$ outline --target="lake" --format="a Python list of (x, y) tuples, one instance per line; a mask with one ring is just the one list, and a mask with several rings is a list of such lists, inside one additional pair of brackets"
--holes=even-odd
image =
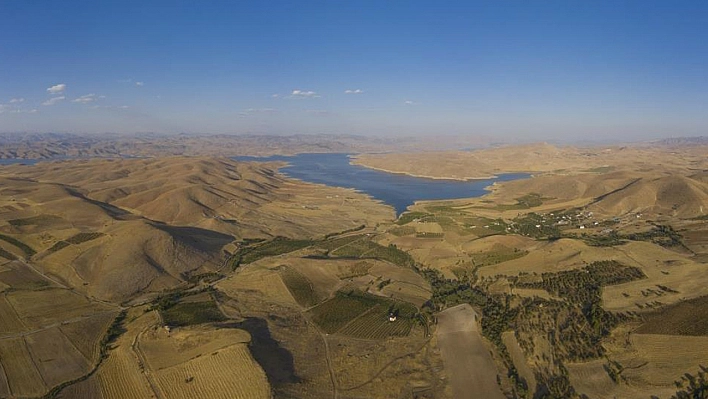
[(429, 179), (384, 172), (350, 164), (349, 154), (335, 153), (311, 153), (292, 156), (251, 157), (240, 156), (233, 159), (243, 161), (285, 161), (289, 165), (279, 170), (287, 176), (309, 182), (354, 189), (368, 194), (392, 206), (399, 216), (408, 206), (419, 200), (439, 200), (478, 197), (488, 193), (487, 187), (494, 183), (528, 178), (531, 174), (521, 173), (502, 174), (495, 178), (466, 181)]

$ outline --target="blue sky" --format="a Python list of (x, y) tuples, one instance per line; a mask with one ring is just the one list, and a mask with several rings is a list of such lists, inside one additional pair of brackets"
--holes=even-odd
[(523, 140), (643, 138), (708, 134), (708, 2), (668, 1), (490, 1), (484, 2), (362, 1), (222, 2), (168, 1), (60, 1), (0, 0), (0, 131), (117, 133), (156, 132), (292, 134), (299, 133), (329, 133), (383, 135), (465, 134)]

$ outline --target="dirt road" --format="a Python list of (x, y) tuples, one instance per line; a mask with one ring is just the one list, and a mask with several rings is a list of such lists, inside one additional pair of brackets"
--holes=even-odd
[(464, 304), (443, 311), (438, 316), (437, 338), (443, 361), (456, 399), (505, 399), (496, 381), (496, 368), (478, 330), (476, 321), (477, 315), (471, 306)]

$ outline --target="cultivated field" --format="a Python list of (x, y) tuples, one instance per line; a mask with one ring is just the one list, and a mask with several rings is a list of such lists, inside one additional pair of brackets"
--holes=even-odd
[(442, 312), (438, 316), (437, 340), (445, 366), (446, 372), (449, 376), (456, 398), (475, 398), (479, 397), (501, 399), (505, 397), (500, 390), (496, 382), (496, 367), (490, 355), (487, 347), (477, 329), (476, 312), (468, 305), (460, 305)]

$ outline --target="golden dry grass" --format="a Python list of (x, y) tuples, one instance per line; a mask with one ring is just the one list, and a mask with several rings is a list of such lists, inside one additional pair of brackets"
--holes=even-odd
[(207, 326), (184, 327), (175, 329), (169, 333), (163, 328), (157, 326), (142, 334), (139, 339), (140, 349), (144, 354), (151, 369), (156, 371), (184, 363), (201, 356), (205, 356), (227, 347), (250, 342), (250, 335), (244, 330), (230, 328), (222, 329), (217, 329)]
[(527, 360), (525, 355), (516, 338), (513, 332), (510, 331), (502, 333), (502, 341), (506, 347), (513, 362), (519, 374), (525, 381), (530, 391), (535, 390), (536, 384), (536, 379), (534, 373)]
[(126, 325), (127, 331), (117, 339), (107, 358), (100, 366), (96, 374), (103, 398), (108, 399), (116, 398), (139, 399), (153, 397), (154, 393), (146, 376), (143, 372), (138, 361), (138, 355), (133, 348), (133, 344), (140, 333), (144, 330), (156, 324), (158, 320), (155, 312), (144, 313), (144, 309), (134, 308), (127, 314), (127, 321), (135, 317), (135, 319)]
[(254, 399), (262, 398), (267, 399), (271, 397), (270, 389), (264, 372), (255, 362), (249, 352), (248, 347), (244, 344), (235, 344), (233, 345), (193, 359), (181, 364), (162, 369), (155, 373), (160, 386), (166, 397), (173, 398), (198, 399), (203, 398), (220, 398), (229, 399), (233, 398)]

